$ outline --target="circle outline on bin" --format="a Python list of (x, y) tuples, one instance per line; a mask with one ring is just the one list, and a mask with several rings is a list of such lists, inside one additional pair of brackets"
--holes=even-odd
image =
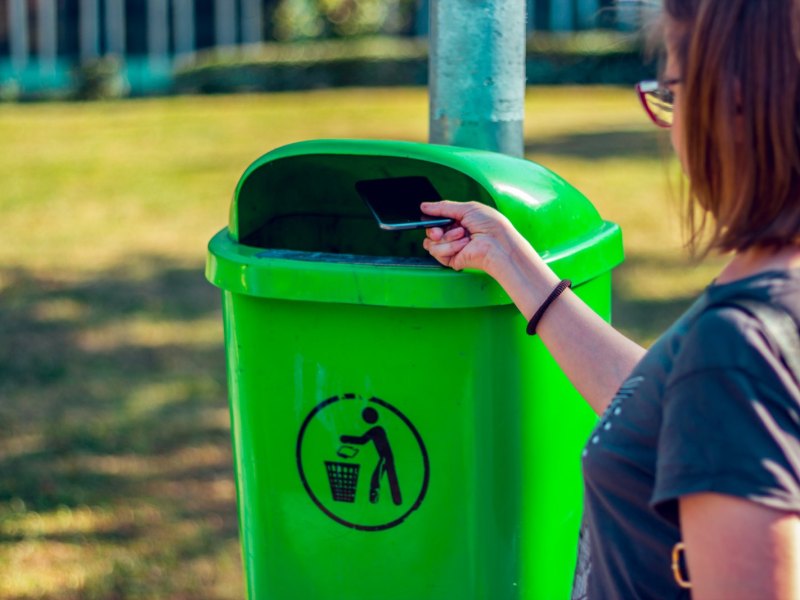
[(414, 503), (404, 514), (390, 522), (380, 525), (361, 525), (347, 521), (336, 515), (325, 506), (313, 491), (306, 478), (302, 462), (302, 448), (304, 435), (307, 428), (316, 415), (329, 406), (343, 400), (352, 400), (362, 397), (357, 394), (349, 393), (329, 398), (318, 404), (308, 415), (303, 422), (298, 435), (296, 449), (296, 459), (299, 476), (307, 493), (314, 503), (331, 519), (346, 527), (362, 531), (379, 531), (389, 529), (401, 524), (415, 511), (419, 508), (426, 495), (430, 476), (430, 465), (426, 447), (417, 429), (405, 415), (389, 403), (374, 396), (368, 399), (368, 403), (374, 403), (390, 411), (402, 421), (413, 435), (419, 446), (423, 462), (424, 473), (420, 491)]

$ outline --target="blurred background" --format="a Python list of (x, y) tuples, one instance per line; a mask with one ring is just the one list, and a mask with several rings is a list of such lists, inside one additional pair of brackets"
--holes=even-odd
[[(425, 40), (429, 21), (429, 0), (1, 0), (0, 5), (0, 79), (3, 99), (38, 98), (137, 96), (178, 91), (248, 91), (361, 84), (382, 85), (425, 84), (426, 72)], [(637, 29), (644, 13), (653, 11), (641, 2), (626, 2), (614, 7), (611, 0), (527, 0), (527, 31), (552, 34), (548, 36), (531, 35), (531, 51), (538, 51), (537, 66), (528, 73), (539, 83), (557, 79), (558, 63), (581, 51), (581, 44), (565, 43), (565, 32), (630, 31)], [(592, 40), (588, 36), (582, 54), (631, 54), (631, 44)], [(574, 72), (565, 78), (603, 81), (624, 75), (608, 72), (608, 63), (602, 73)], [(562, 42), (549, 44), (555, 34)], [(637, 61), (628, 61), (626, 66), (635, 68)]]
[[(0, 598), (4, 600), (243, 599), (218, 291), (203, 278), (206, 242), (227, 223), (228, 204), (239, 176), (256, 157), (282, 144), (308, 138), (355, 137), (426, 141), (428, 132), (426, 0), (0, 0), (0, 523)], [(670, 155), (668, 138), (650, 124), (633, 93), (632, 82), (655, 75), (655, 66), (642, 57), (641, 3), (611, 7), (606, 0), (529, 0), (525, 156), (557, 172), (589, 197), (604, 217), (623, 226), (627, 259), (614, 273), (614, 322), (642, 344), (650, 344), (710, 280), (720, 260), (693, 264), (682, 249), (679, 222), (679, 170)]]

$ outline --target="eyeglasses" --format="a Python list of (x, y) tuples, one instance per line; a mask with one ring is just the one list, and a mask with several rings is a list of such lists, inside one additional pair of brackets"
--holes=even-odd
[(673, 123), (673, 115), (674, 93), (669, 87), (682, 81), (676, 78), (663, 81), (651, 80), (640, 81), (636, 86), (636, 90), (639, 98), (647, 114), (656, 125), (663, 128), (670, 128)]

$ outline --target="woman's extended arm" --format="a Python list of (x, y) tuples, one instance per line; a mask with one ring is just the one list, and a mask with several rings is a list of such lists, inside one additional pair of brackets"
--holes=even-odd
[[(529, 320), (560, 280), (529, 244), (500, 213), (480, 203), (444, 202), (422, 204), (427, 214), (452, 218), (457, 222), (446, 232), (438, 228), (430, 229), (423, 246), (440, 262), (457, 270), (472, 268), (483, 270), (498, 281), (524, 316)], [(574, 386), (598, 414), (602, 414), (619, 387), (646, 351), (641, 347), (615, 330), (569, 290), (550, 306), (538, 326), (537, 333)]]
[(713, 493), (699, 493), (681, 497), (679, 502), (682, 535), (685, 542), (687, 564), (693, 600), (796, 600), (800, 599), (800, 518), (796, 514), (772, 509), (741, 498)]

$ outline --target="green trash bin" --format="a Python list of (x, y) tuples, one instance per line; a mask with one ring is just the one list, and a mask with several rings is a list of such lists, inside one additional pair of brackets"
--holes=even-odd
[(421, 247), (424, 231), (387, 232), (380, 230), (354, 188), (358, 180), (422, 175), (447, 199), (481, 201), (501, 210), (561, 276), (573, 279), (575, 292), (605, 319), (610, 317), (610, 272), (622, 259), (620, 228), (603, 220), (582, 194), (542, 166), (503, 155), (461, 148), (404, 142), (355, 140), (322, 140), (292, 144), (267, 153), (248, 168), (236, 188), (228, 226), (210, 240), (206, 277), (221, 288), (241, 539), (248, 597), (252, 600), (540, 600), (568, 598), (574, 569), (581, 509), (580, 452), (595, 419), (537, 338), (525, 335), (525, 322), (502, 289), (484, 273), (452, 271), (436, 264)]

